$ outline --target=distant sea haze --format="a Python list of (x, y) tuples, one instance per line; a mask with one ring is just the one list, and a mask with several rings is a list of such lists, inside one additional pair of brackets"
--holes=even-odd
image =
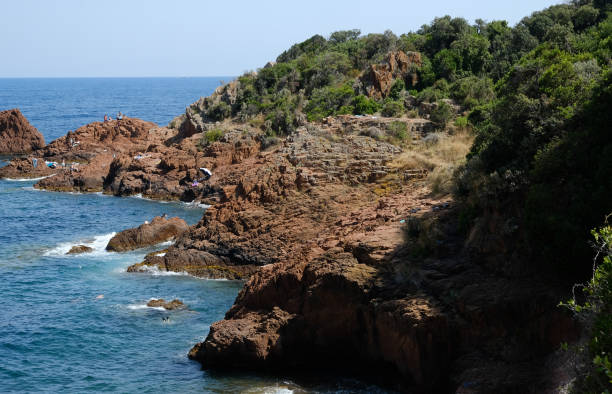
[(135, 117), (154, 122), (161, 126), (165, 126), (176, 116), (182, 114), (187, 106), (201, 97), (210, 95), (221, 82), (235, 79), (231, 76), (213, 77), (139, 78), (15, 78), (8, 79), (0, 78), (0, 111), (18, 107), (24, 115), (44, 136), (47, 143), (64, 135), (69, 131), (94, 121), (102, 121), (105, 114), (115, 116), (120, 111), (130, 117)]

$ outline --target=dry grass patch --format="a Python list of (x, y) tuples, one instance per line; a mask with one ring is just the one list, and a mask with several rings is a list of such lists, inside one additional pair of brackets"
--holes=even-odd
[(435, 194), (441, 195), (450, 193), (452, 188), (453, 175), (456, 168), (465, 161), (465, 157), (472, 145), (474, 137), (470, 130), (465, 129), (457, 131), (451, 135), (444, 133), (433, 133), (429, 135), (398, 156), (389, 166), (396, 169), (400, 172), (411, 170), (426, 169), (429, 173), (426, 180)]

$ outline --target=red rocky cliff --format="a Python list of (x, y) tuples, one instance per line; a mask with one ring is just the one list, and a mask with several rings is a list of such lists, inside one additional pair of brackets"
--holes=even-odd
[(27, 153), (41, 148), (45, 145), (44, 138), (40, 132), (33, 126), (29, 122), (21, 113), (19, 109), (13, 109), (0, 112), (0, 154), (14, 154)]

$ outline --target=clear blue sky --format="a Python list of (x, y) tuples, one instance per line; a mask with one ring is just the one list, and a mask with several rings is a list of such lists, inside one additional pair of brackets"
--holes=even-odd
[(397, 34), (414, 31), (437, 16), (449, 15), (465, 18), (471, 22), (478, 18), (488, 20), (504, 19), (514, 26), (522, 17), (561, 1), (543, 0), (522, 0), (502, 1), (480, 0), (465, 1), (457, 0), (384, 1), (380, 0), (312, 0), (296, 3), (286, 0), (235, 1), (179, 0), (20, 0), (2, 2), (0, 28), (0, 77), (169, 76), (220, 76), (235, 75), (260, 67), (293, 44), (318, 33), (326, 36), (337, 30), (360, 28), (362, 33), (381, 32), (389, 28)]

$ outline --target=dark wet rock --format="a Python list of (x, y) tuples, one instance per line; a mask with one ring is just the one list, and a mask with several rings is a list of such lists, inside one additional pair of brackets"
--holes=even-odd
[(167, 310), (172, 310), (185, 308), (185, 305), (180, 300), (176, 299), (167, 302), (163, 299), (152, 299), (154, 300), (150, 300), (147, 304), (148, 307), (162, 307)]
[(145, 247), (150, 246), (173, 239), (185, 232), (189, 227), (185, 221), (177, 217), (172, 218), (156, 217), (149, 223), (145, 223), (135, 228), (124, 230), (114, 236), (107, 245), (106, 250), (119, 252), (132, 250)]
[(71, 247), (71, 249), (65, 254), (79, 254), (92, 252), (93, 250), (92, 248), (85, 245), (78, 245)]

